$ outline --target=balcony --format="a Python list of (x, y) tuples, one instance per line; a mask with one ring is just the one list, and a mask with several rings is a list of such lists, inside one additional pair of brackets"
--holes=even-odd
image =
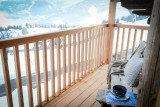
[[(23, 89), (22, 82), (21, 69), (22, 63), (20, 62), (21, 58), (20, 50), (19, 48), (20, 46), (24, 47), (23, 51), (25, 59), (25, 64), (28, 94), (28, 98), (25, 98), (29, 102), (29, 106), (66, 106), (100, 106), (100, 104), (95, 100), (95, 96), (98, 89), (107, 89), (106, 78), (108, 66), (107, 65), (111, 60), (118, 59), (127, 59), (133, 52), (138, 44), (140, 40), (146, 40), (147, 35), (149, 27), (145, 26), (124, 25), (120, 24), (114, 24), (114, 37), (111, 38), (108, 34), (110, 28), (108, 23), (103, 25), (100, 25), (88, 27), (69, 30), (51, 33), (18, 38), (5, 40), (0, 41), (1, 57), (5, 83), (7, 100), (8, 106), (18, 106), (13, 104), (14, 100), (12, 93), (8, 63), (7, 56), (7, 48), (11, 47), (13, 48), (14, 62), (16, 77), (18, 100), (19, 106), (24, 106), (24, 94)], [(31, 70), (34, 65), (35, 69), (35, 73), (36, 91), (34, 91), (33, 86), (33, 74), (31, 74)], [(38, 46), (41, 41), (42, 43), (42, 47)], [(30, 50), (30, 45), (35, 46)], [(31, 60), (34, 60), (35, 64), (31, 63)], [(113, 45), (110, 44), (110, 41), (113, 41)], [(37, 96), (36, 101), (33, 97)], [(43, 72), (43, 81), (41, 75)], [(30, 57), (32, 53), (34, 57)], [(42, 67), (43, 71), (40, 72)]]

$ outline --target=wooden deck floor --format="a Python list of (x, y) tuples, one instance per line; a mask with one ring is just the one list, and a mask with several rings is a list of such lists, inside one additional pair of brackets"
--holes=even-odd
[(106, 81), (106, 77), (107, 73), (108, 65), (104, 65), (100, 67), (97, 70), (92, 73), (91, 73), (80, 81), (64, 92), (49, 103), (46, 105), (44, 106), (49, 107), (81, 107), (100, 107), (101, 105), (95, 100), (96, 94), (98, 89), (106, 89), (107, 87)]

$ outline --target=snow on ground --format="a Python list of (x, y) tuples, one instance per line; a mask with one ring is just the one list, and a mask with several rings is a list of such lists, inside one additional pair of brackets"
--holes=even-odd
[[(27, 86), (23, 86), (22, 89), (23, 87), (23, 99), (25, 107), (29, 107), (28, 96), (28, 90)], [(15, 89), (12, 93), (13, 106), (15, 107), (19, 107), (18, 96), (17, 89)], [(0, 98), (0, 102), (4, 102), (2, 103), (0, 103), (0, 107), (7, 107), (7, 97), (5, 96), (1, 97)], [(32, 88), (33, 94), (33, 98), (34, 106), (38, 105), (37, 104), (37, 88), (33, 89)], [(45, 97), (44, 90), (45, 92), (44, 87), (44, 83), (41, 83), (41, 90), (42, 100), (43, 102)], [(49, 96), (51, 96), (51, 81), (48, 81)], [(61, 75), (61, 84), (62, 82), (61, 86), (63, 89), (63, 75)], [(57, 77), (55, 77), (55, 86), (57, 86)], [(67, 72), (66, 75), (66, 79), (68, 80), (68, 74)], [(58, 89), (56, 88), (58, 87), (55, 87), (55, 91), (56, 93)], [(68, 81), (67, 81), (66, 80), (66, 84), (68, 84)]]

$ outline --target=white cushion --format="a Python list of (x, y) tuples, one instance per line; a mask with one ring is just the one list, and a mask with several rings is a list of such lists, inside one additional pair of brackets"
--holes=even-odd
[(124, 69), (124, 73), (126, 82), (129, 86), (136, 86), (137, 85), (139, 81), (139, 77), (140, 71), (141, 70), (144, 59), (141, 54), (141, 53), (136, 52), (131, 58), (132, 59), (129, 59)]

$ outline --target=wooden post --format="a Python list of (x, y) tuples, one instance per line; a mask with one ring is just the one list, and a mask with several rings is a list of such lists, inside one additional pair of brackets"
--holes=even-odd
[(142, 81), (140, 81), (139, 93), (138, 94), (137, 100), (136, 107), (155, 107), (157, 102), (159, 102), (157, 97), (158, 97), (159, 90), (160, 84), (160, 29), (160, 1), (158, 0), (154, 0), (153, 10), (152, 11), (151, 22), (149, 31), (147, 41), (147, 45), (145, 50), (144, 59), (144, 63), (142, 69)]
[(116, 2), (114, 1), (110, 1), (109, 14), (108, 22), (109, 26), (107, 32), (108, 35), (106, 37), (106, 42), (105, 46), (106, 50), (105, 48), (106, 52), (104, 53), (106, 53), (106, 57), (105, 61), (107, 64), (111, 61), (112, 55), (113, 42), (114, 34), (114, 27), (115, 21), (116, 7)]

